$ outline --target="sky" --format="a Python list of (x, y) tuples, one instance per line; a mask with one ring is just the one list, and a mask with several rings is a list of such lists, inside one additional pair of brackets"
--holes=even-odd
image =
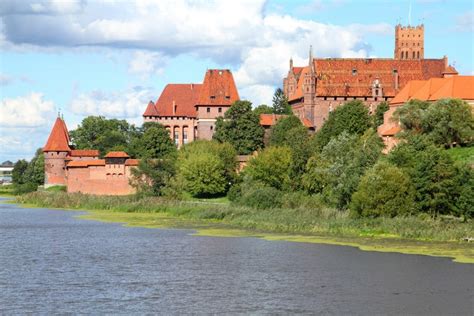
[(76, 128), (83, 118), (90, 115), (102, 115), (108, 118), (125, 119), (136, 125), (142, 125), (142, 114), (149, 100), (156, 100), (167, 83), (202, 83), (206, 69), (227, 68), (233, 72), (241, 99), (248, 99), (256, 106), (263, 103), (270, 104), (274, 90), (282, 85), (282, 79), (288, 71), (290, 56), (296, 65), (307, 65), (309, 48), (312, 44), (314, 57), (393, 57), (394, 45), (394, 28), (396, 24), (425, 25), (425, 58), (442, 58), (445, 54), (461, 74), (474, 76), (474, 45), (473, 0), (316, 0), (308, 1), (274, 0), (193, 1), (179, 0), (31, 0), (1, 0), (0, 6), (0, 162), (7, 160), (31, 159), (36, 149), (44, 146), (55, 118), (61, 112), (70, 130)]

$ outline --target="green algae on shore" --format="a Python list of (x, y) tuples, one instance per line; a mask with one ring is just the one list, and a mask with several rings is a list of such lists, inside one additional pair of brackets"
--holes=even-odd
[(425, 255), (439, 257), (448, 257), (459, 263), (474, 263), (474, 247), (468, 243), (450, 242), (434, 242), (398, 239), (393, 237), (340, 237), (294, 234), (284, 234), (260, 232), (235, 228), (215, 221), (207, 220), (192, 220), (179, 217), (175, 217), (164, 213), (141, 213), (137, 212), (131, 213), (108, 211), (87, 211), (86, 214), (77, 216), (78, 218), (112, 223), (121, 223), (125, 226), (134, 227), (169, 229), (191, 229), (195, 231), (193, 235), (198, 236), (221, 237), (247, 237), (260, 238), (271, 241), (279, 241), (313, 243), (356, 247), (361, 250), (366, 251), (389, 252), (418, 255)]

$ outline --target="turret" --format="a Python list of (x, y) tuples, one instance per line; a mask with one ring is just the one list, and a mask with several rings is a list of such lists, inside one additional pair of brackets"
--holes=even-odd
[(314, 116), (314, 101), (316, 93), (316, 72), (314, 64), (313, 54), (312, 50), (312, 46), (310, 46), (309, 54), (308, 69), (304, 75), (303, 85), (302, 86), (304, 99), (305, 109), (305, 117), (312, 121)]
[(58, 116), (51, 131), (51, 132), (46, 144), (43, 149), (45, 161), (45, 187), (57, 185), (66, 185), (66, 167), (67, 157), (71, 150), (69, 146), (69, 136), (67, 128), (63, 119)]

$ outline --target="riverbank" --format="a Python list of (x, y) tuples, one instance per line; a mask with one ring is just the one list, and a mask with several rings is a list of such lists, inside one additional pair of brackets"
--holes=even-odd
[(127, 225), (154, 228), (188, 228), (195, 229), (198, 235), (232, 237), (252, 236), (273, 240), (322, 243), (354, 246), (364, 250), (418, 254), (437, 256), (452, 257), (458, 262), (474, 263), (474, 245), (460, 241), (465, 238), (474, 236), (474, 222), (462, 223), (454, 218), (437, 219), (414, 217), (397, 218), (359, 219), (350, 218), (347, 213), (322, 207), (314, 209), (274, 209), (260, 210), (235, 206), (228, 203), (197, 201), (171, 201), (160, 198), (141, 198), (133, 196), (121, 197), (100, 197), (77, 194), (68, 194), (61, 192), (35, 192), (17, 197), (19, 203), (40, 207), (59, 208), (88, 211), (82, 218), (102, 221), (123, 223)]

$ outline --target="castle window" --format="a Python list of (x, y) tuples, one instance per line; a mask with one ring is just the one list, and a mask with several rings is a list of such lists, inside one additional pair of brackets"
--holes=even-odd
[(211, 124), (210, 129), (212, 132), (213, 130), (213, 126)]
[(352, 75), (357, 75), (357, 69), (353, 68), (352, 71)]
[(376, 101), (379, 99), (376, 97), (373, 99)]
[(398, 70), (397, 69), (393, 69), (393, 74), (397, 74), (398, 72)]
[(327, 97), (325, 95), (324, 100), (327, 100)]
[(334, 97), (334, 100), (337, 100), (337, 97)]
[(178, 130), (175, 130), (174, 133), (174, 139), (175, 145), (178, 145), (179, 143), (179, 134)]
[(217, 97), (213, 95), (209, 97), (212, 99), (215, 99)]
[(226, 99), (230, 99), (230, 96), (225, 96)]
[(222, 113), (222, 108), (220, 106), (218, 109), (218, 113)]
[(415, 59), (415, 52), (413, 52), (413, 59)]
[(417, 59), (420, 59), (420, 52), (417, 52)]
[(207, 113), (210, 113), (210, 108), (208, 106), (207, 110)]

